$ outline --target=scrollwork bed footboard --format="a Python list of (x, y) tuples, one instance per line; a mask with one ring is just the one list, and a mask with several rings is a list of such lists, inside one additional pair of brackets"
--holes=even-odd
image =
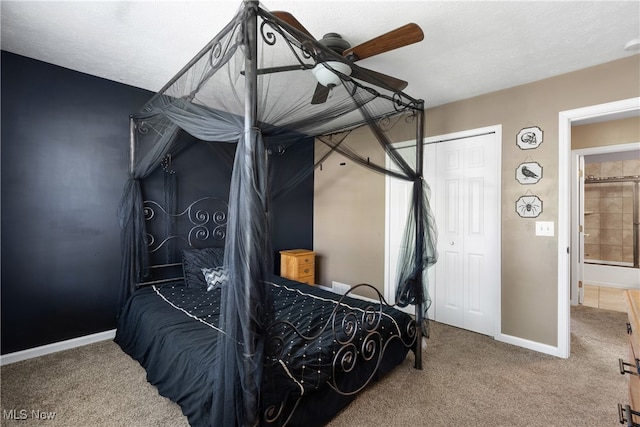
[[(277, 384), (279, 402), (275, 395), (265, 407), (263, 418), (269, 425), (286, 425), (301, 399), (323, 387), (329, 387), (336, 393), (343, 396), (353, 396), (360, 392), (372, 381), (388, 371), (403, 359), (416, 342), (416, 322), (408, 315), (397, 310), (387, 303), (378, 290), (368, 284), (361, 284), (351, 288), (346, 294), (334, 300), (319, 297), (323, 302), (322, 309), (315, 307), (297, 307), (278, 313), (278, 320), (269, 325), (266, 345), (267, 383)], [(366, 301), (350, 297), (354, 290), (365, 287), (373, 289), (378, 296), (378, 301)]]

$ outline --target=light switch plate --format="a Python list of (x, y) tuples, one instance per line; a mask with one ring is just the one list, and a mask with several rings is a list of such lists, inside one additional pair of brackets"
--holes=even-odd
[(554, 222), (552, 221), (536, 221), (536, 236), (544, 236), (553, 237), (554, 235)]

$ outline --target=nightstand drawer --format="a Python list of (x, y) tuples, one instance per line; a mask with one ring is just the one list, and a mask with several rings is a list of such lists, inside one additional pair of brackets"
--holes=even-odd
[(312, 252), (307, 252), (296, 257), (297, 262), (299, 266), (303, 266), (313, 264), (315, 263), (315, 254)]
[(308, 264), (304, 264), (298, 265), (297, 272), (296, 274), (299, 278), (307, 276), (313, 276), (315, 272), (315, 264), (309, 263)]

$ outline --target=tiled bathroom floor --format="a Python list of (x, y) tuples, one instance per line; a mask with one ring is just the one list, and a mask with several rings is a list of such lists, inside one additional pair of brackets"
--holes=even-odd
[(584, 298), (583, 305), (592, 307), (617, 311), (626, 312), (626, 305), (623, 294), (623, 289), (608, 287), (603, 287), (585, 284), (584, 287)]

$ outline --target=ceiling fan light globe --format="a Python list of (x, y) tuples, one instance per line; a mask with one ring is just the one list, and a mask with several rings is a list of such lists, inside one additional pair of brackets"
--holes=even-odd
[(338, 74), (335, 73), (334, 70), (346, 75), (350, 75), (352, 70), (347, 64), (337, 61), (326, 61), (328, 62), (318, 63), (312, 70), (315, 77), (320, 84), (326, 87), (332, 88), (341, 84), (341, 80)]

